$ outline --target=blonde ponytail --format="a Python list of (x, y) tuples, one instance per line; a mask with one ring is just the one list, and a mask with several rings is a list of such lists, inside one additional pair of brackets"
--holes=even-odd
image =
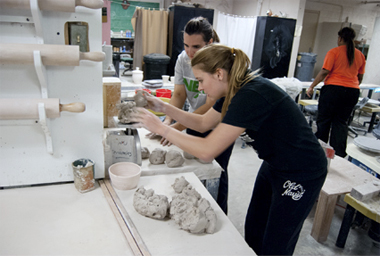
[(250, 61), (247, 55), (239, 49), (231, 48), (227, 46), (219, 44), (211, 44), (202, 48), (196, 53), (191, 62), (192, 66), (198, 65), (201, 70), (210, 74), (214, 74), (218, 68), (225, 69), (228, 73), (228, 90), (222, 109), (222, 118), (225, 116), (232, 99), (241, 87), (253, 79), (258, 76), (258, 72), (248, 72), (250, 65)]

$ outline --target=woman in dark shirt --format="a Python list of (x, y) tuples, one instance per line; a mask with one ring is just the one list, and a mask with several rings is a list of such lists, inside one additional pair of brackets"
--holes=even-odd
[(188, 127), (201, 132), (214, 128), (212, 132), (205, 138), (198, 138), (182, 133), (162, 124), (158, 118), (145, 109), (141, 109), (134, 119), (144, 127), (161, 135), (185, 151), (205, 161), (209, 161), (219, 154), (238, 138), (241, 133), (246, 132), (252, 140), (251, 144), (263, 161), (256, 179), (251, 201), (246, 217), (245, 230), (245, 239), (257, 254), (276, 255), (287, 255), (292, 254), (299, 236), (303, 223), (315, 202), (326, 177), (327, 171), (327, 160), (324, 152), (304, 117), (294, 101), (280, 88), (268, 80), (249, 70), (250, 62), (245, 53), (240, 50), (217, 44), (212, 44), (198, 51), (192, 60), (193, 71), (199, 82), (199, 90), (203, 90), (208, 96), (217, 100), (216, 105), (203, 115), (198, 115), (182, 111), (153, 97), (148, 97), (148, 107), (156, 111), (164, 112)]

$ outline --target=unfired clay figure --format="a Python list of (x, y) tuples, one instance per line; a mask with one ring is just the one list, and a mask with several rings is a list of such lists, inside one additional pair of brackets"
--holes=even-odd
[(134, 108), (137, 107), (144, 107), (147, 105), (147, 101), (143, 95), (143, 91), (139, 90), (134, 96), (134, 102), (131, 101), (122, 103), (117, 105), (117, 107), (119, 110), (118, 118), (121, 123), (131, 123), (130, 118), (131, 113), (135, 112)]
[(135, 102), (130, 101), (128, 102), (124, 102), (120, 104), (117, 105), (117, 107), (119, 110), (118, 118), (121, 123), (131, 123), (130, 116), (132, 112), (133, 112), (136, 105)]
[(150, 152), (148, 148), (147, 147), (143, 147), (141, 150), (141, 155), (142, 159), (148, 159), (150, 155)]
[(136, 211), (140, 214), (144, 216), (156, 219), (164, 219), (167, 215), (168, 210), (169, 206), (168, 198), (163, 195), (156, 195), (152, 189), (146, 190), (141, 186), (134, 194), (133, 205)]
[(156, 165), (160, 164), (164, 164), (165, 160), (166, 151), (162, 149), (158, 148), (157, 148), (153, 150), (150, 155), (149, 158), (150, 163)]
[[(185, 230), (191, 233), (203, 233), (205, 232), (211, 234), (215, 232), (216, 222), (217, 219), (214, 210), (210, 207), (210, 203), (206, 199), (202, 198), (199, 193), (188, 184), (182, 191), (179, 195), (174, 196), (170, 204), (170, 217), (179, 225), (181, 229)], [(178, 190), (186, 183), (181, 179), (176, 179), (175, 183), (172, 186)], [(175, 184), (180, 183), (182, 184)]]
[(165, 161), (168, 167), (172, 168), (174, 167), (178, 167), (182, 165), (185, 161), (185, 160), (182, 156), (182, 154), (178, 151), (174, 150), (170, 150), (166, 153), (165, 160)]

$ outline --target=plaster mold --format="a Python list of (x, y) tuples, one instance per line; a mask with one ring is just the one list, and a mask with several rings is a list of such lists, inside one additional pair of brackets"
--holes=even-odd
[(156, 165), (160, 164), (164, 164), (165, 160), (166, 150), (160, 149), (161, 148), (157, 148), (153, 150), (150, 155), (149, 158), (150, 163)]
[(143, 147), (141, 150), (141, 155), (142, 159), (148, 159), (150, 156), (150, 152), (148, 148), (147, 147)]
[(164, 219), (167, 215), (169, 207), (169, 203), (167, 197), (163, 195), (158, 195), (153, 192), (155, 191), (151, 189), (147, 190), (142, 187), (137, 189), (134, 195), (133, 204), (134, 207), (137, 212), (142, 215), (148, 217), (155, 219)]
[(166, 153), (165, 160), (165, 161), (168, 167), (172, 168), (181, 166), (185, 161), (185, 160), (182, 156), (182, 154), (178, 151), (174, 150), (170, 150)]

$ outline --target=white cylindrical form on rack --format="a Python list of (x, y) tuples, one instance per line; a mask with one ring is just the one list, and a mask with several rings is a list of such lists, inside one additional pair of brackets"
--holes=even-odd
[(33, 64), (34, 60), (33, 51), (40, 51), (43, 65), (66, 66), (79, 66), (79, 60), (86, 60), (95, 61), (99, 62), (104, 60), (105, 56), (104, 52), (80, 52), (78, 45), (60, 45), (38, 44), (0, 44), (0, 64)]
[[(93, 9), (97, 9), (103, 7), (103, 0), (39, 0), (38, 3), (40, 9), (44, 11), (72, 12), (75, 12), (75, 6), (81, 6)], [(0, 8), (9, 8), (26, 9), (30, 9), (30, 0), (0, 0)]]
[(0, 120), (11, 120), (34, 119), (39, 119), (38, 103), (44, 103), (47, 118), (56, 118), (60, 117), (60, 111), (76, 112), (76, 113), (85, 111), (85, 105), (79, 102), (75, 103), (65, 104), (60, 104), (60, 100), (58, 98), (40, 99), (0, 99)]

